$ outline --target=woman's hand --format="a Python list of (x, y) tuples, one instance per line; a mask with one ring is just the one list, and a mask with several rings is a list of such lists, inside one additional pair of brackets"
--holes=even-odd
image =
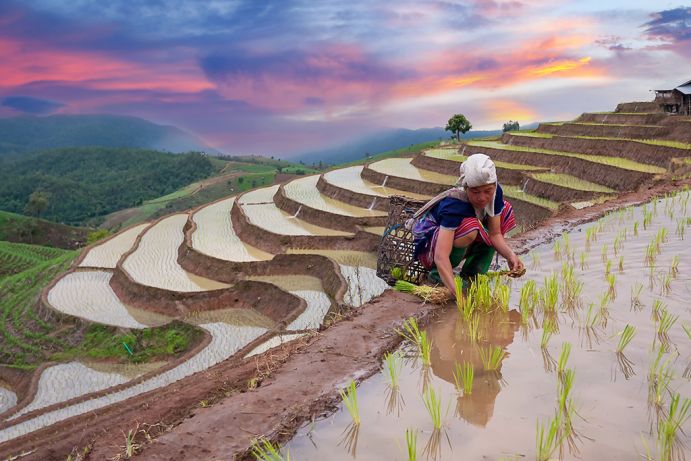
[(519, 272), (524, 271), (525, 267), (522, 261), (518, 257), (515, 253), (511, 252), (511, 253), (507, 259), (508, 265), (509, 265), (509, 269), (514, 272)]

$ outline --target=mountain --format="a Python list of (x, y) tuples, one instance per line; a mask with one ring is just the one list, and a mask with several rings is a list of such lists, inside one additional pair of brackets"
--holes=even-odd
[[(413, 144), (444, 139), (448, 139), (451, 134), (440, 127), (411, 130), (407, 129), (395, 129), (387, 130), (363, 137), (337, 147), (306, 152), (291, 156), (290, 161), (302, 161), (306, 163), (316, 163), (321, 161), (332, 165), (349, 162), (363, 158), (366, 154), (375, 155), (382, 152), (403, 148)], [(489, 131), (471, 131), (462, 136), (462, 139), (500, 135), (502, 130), (493, 130)]]
[(15, 154), (54, 148), (86, 146), (117, 147), (132, 147), (167, 151), (176, 153), (192, 151), (203, 151), (209, 153), (217, 153), (214, 149), (210, 148), (197, 138), (173, 126), (159, 125), (140, 118), (126, 116), (106, 115), (52, 115), (50, 116), (25, 116), (0, 118), (0, 156)]

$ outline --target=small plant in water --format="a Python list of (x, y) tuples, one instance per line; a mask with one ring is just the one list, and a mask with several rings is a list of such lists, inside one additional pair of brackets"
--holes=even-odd
[(392, 389), (393, 388), (399, 388), (399, 377), (402, 369), (403, 363), (401, 354), (397, 351), (396, 351), (392, 353), (386, 353), (384, 356), (384, 370), (387, 378)]
[(587, 253), (585, 252), (581, 252), (580, 255), (580, 266), (581, 270), (585, 270), (588, 268), (587, 257)]
[(423, 394), (423, 401), (426, 409), (432, 420), (433, 426), (435, 430), (441, 429), (442, 421), (441, 407), (442, 405), (441, 399), (437, 393), (430, 386)]
[(564, 372), (570, 353), (571, 349), (571, 344), (567, 342), (563, 343), (558, 362), (558, 366), (557, 370), (560, 375)]
[(257, 439), (253, 439), (251, 443), (251, 452), (257, 461), (290, 461), (290, 453), (287, 452), (285, 457), (280, 453), (280, 449), (272, 444), (269, 440), (262, 436)]
[(547, 348), (549, 341), (554, 333), (556, 332), (556, 327), (551, 319), (543, 319), (543, 326), (542, 324), (543, 329), (541, 338), (541, 342), (540, 344), (542, 349)]
[(683, 426), (691, 415), (689, 411), (691, 408), (691, 399), (687, 398), (682, 399), (680, 393), (676, 393), (671, 396), (669, 407), (665, 417), (658, 423), (658, 444), (660, 448), (661, 456), (661, 460), (670, 460), (675, 459), (675, 448), (683, 457), (683, 445), (680, 447), (677, 440), (679, 431), (683, 432)]
[(671, 265), (670, 268), (670, 275), (674, 276), (675, 278), (678, 273), (678, 268), (680, 260), (679, 256), (675, 255), (672, 259)]
[(343, 402), (347, 409), (355, 425), (359, 425), (361, 421), (360, 418), (355, 381), (352, 380), (346, 389), (347, 390), (339, 389), (339, 393)]
[(561, 443), (560, 432), (561, 421), (559, 415), (555, 414), (553, 418), (549, 419), (545, 424), (541, 423), (538, 419), (537, 423), (536, 434), (536, 457), (537, 461), (546, 461), (550, 460), (554, 452)]
[(610, 273), (606, 276), (609, 288), (608, 289), (608, 293), (613, 300), (616, 296), (616, 278), (615, 274)]
[(622, 353), (625, 347), (628, 345), (635, 335), (636, 329), (634, 326), (627, 324), (624, 328), (619, 334), (620, 338), (616, 350), (617, 353)]
[(505, 351), (500, 347), (495, 345), (488, 348), (480, 348), (479, 351), (484, 370), (489, 371), (494, 371), (498, 370), (500, 364), (505, 355)]
[(406, 445), (407, 449), (408, 461), (417, 461), (417, 438), (418, 432), (414, 429), (410, 428), (406, 430)]
[(541, 295), (542, 304), (544, 311), (549, 312), (555, 312), (557, 306), (558, 300), (559, 286), (556, 274), (552, 274), (552, 277), (544, 277), (544, 287), (541, 291)]
[(624, 272), (624, 256), (622, 255), (620, 255), (618, 262), (618, 268), (619, 272)]
[(631, 309), (635, 310), (639, 310), (642, 306), (640, 299), (641, 291), (642, 293), (643, 286), (640, 282), (636, 282), (631, 289)]
[(457, 392), (463, 391), (463, 395), (471, 395), (474, 381), (474, 369), (472, 363), (466, 360), (463, 364), (455, 363), (454, 372), (453, 370), (454, 381)]
[(661, 312), (657, 324), (657, 331), (658, 337), (662, 340), (667, 338), (667, 335), (672, 326), (675, 324), (678, 319), (678, 314), (677, 316), (671, 315), (665, 307)]

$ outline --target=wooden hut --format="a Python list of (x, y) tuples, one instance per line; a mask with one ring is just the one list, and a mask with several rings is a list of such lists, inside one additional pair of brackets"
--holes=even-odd
[(656, 96), (655, 101), (663, 112), (684, 115), (691, 115), (691, 79), (675, 88), (668, 90), (655, 90)]

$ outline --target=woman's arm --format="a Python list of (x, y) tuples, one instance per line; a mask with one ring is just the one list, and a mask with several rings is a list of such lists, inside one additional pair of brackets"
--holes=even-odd
[(511, 270), (520, 270), (524, 268), (524, 264), (522, 262), (509, 246), (501, 232), (500, 216), (489, 217), (488, 222), (490, 240), (493, 246), (501, 256), (503, 256), (507, 261)]
[(437, 269), (444, 285), (455, 298), (455, 284), (453, 272), (453, 268), (451, 267), (450, 256), (453, 246), (454, 230), (452, 229), (439, 228), (435, 247), (434, 260)]

